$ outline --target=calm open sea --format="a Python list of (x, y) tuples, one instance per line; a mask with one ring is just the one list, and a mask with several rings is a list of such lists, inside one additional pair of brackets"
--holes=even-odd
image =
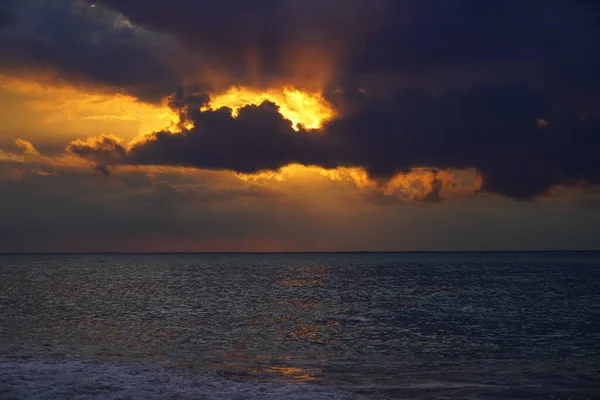
[(435, 399), (600, 399), (600, 253), (562, 253), (249, 254), (117, 255), (0, 255), (0, 399), (213, 399), (317, 399), (374, 398)]

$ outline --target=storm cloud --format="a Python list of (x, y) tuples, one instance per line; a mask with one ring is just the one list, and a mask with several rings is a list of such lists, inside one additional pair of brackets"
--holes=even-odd
[(183, 87), (186, 91), (215, 89), (230, 85), (268, 86), (274, 82), (302, 86), (321, 85), (383, 89), (417, 83), (435, 91), (448, 87), (455, 89), (474, 84), (524, 81), (558, 101), (562, 99), (589, 107), (590, 98), (596, 99), (600, 83), (597, 72), (600, 62), (596, 44), (600, 34), (600, 6), (592, 0), (555, 0), (542, 2), (457, 0), (450, 2), (443, 0), (418, 1), (346, 0), (343, 5), (337, 0), (250, 0), (173, 0), (93, 0), (24, 0), (7, 2), (0, 10), (0, 20), (14, 22), (1, 33), (0, 68), (45, 67), (54, 69), (63, 77), (119, 88), (148, 101), (157, 101)]
[(305, 83), (298, 75), (311, 79), (324, 79), (333, 86), (351, 81), (366, 85), (375, 81), (379, 87), (402, 84), (417, 77), (426, 83), (443, 76), (445, 85), (464, 85), (483, 80), (527, 80), (559, 99), (568, 86), (584, 95), (592, 96), (599, 84), (597, 71), (600, 59), (596, 46), (600, 33), (600, 7), (597, 2), (584, 0), (555, 0), (542, 2), (457, 0), (450, 2), (443, 0), (418, 1), (346, 0), (342, 4), (336, 0), (199, 1), (187, 0), (172, 1), (100, 0), (102, 4), (126, 16), (134, 23), (177, 38), (191, 54), (197, 54), (197, 66), (201, 72), (206, 67), (217, 68), (231, 78), (230, 84), (259, 84), (271, 81), (298, 80), (297, 84)]
[(15, 22), (15, 20), (14, 16), (10, 10), (6, 8), (0, 8), (0, 29), (11, 24)]
[(71, 144), (69, 150), (97, 163), (144, 165), (169, 165), (252, 173), (268, 170), (275, 170), (292, 163), (332, 168), (341, 167), (363, 167), (373, 179), (386, 180), (414, 168), (453, 169), (474, 168), (483, 175), (482, 191), (520, 199), (531, 199), (543, 194), (556, 185), (592, 185), (600, 183), (600, 165), (596, 152), (600, 145), (600, 121), (571, 114), (556, 114), (540, 94), (523, 85), (485, 86), (432, 97), (422, 90), (402, 91), (387, 99), (381, 99), (339, 94), (335, 102), (352, 111), (329, 122), (320, 129), (294, 131), (291, 122), (280, 114), (277, 105), (267, 101), (258, 106), (244, 106), (235, 118), (229, 108), (201, 112), (198, 107), (188, 109), (184, 117), (194, 123), (194, 127), (179, 134), (159, 132), (128, 149), (106, 137), (84, 144)]
[(117, 92), (124, 91), (147, 101), (158, 102), (177, 87), (179, 80), (175, 72), (168, 64), (168, 58), (177, 50), (176, 43), (165, 37), (131, 26), (124, 17), (100, 8), (92, 7), (87, 2), (76, 0), (21, 0), (10, 2), (0, 8), (0, 29), (4, 19), (6, 27), (0, 31), (0, 72), (19, 73), (52, 73), (59, 81), (103, 87)]
[[(374, 180), (385, 180), (412, 168), (451, 169), (475, 168), (483, 177), (482, 191), (519, 199), (533, 199), (557, 185), (586, 186), (600, 184), (598, 103), (600, 55), (596, 45), (600, 36), (600, 7), (596, 2), (557, 0), (541, 2), (456, 0), (406, 1), (364, 0), (297, 0), (199, 0), (99, 0), (13, 1), (0, 10), (1, 37), (0, 68), (48, 67), (65, 79), (109, 86), (154, 103), (173, 93), (178, 93), (170, 105), (195, 125), (179, 134), (158, 131), (130, 148), (107, 135), (99, 141), (71, 143), (67, 150), (91, 161), (99, 172), (118, 165), (156, 165), (181, 166), (249, 173), (277, 169), (291, 163), (325, 167), (363, 167)], [(274, 82), (302, 87), (316, 83), (337, 111), (337, 116), (319, 129), (295, 131), (273, 102), (243, 107), (235, 118), (229, 109), (199, 111), (217, 85), (267, 86)]]

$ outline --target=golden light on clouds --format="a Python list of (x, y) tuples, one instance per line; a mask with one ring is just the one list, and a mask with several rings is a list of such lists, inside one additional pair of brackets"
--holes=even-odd
[(408, 201), (434, 201), (441, 197), (453, 197), (469, 195), (474, 193), (481, 189), (483, 182), (482, 176), (472, 169), (464, 170), (434, 170), (427, 168), (415, 168), (408, 172), (396, 174), (392, 179), (385, 181), (377, 181), (370, 178), (366, 170), (362, 168), (353, 168), (339, 167), (335, 169), (324, 169), (319, 167), (292, 164), (275, 171), (265, 171), (254, 174), (236, 174), (237, 178), (247, 182), (269, 185), (284, 185), (297, 181), (314, 182), (319, 179), (324, 179), (351, 186), (361, 189), (375, 190), (386, 196)]
[(22, 162), (24, 161), (24, 157), (22, 156), (7, 152), (4, 151), (0, 149), (0, 162)]
[[(58, 130), (75, 133), (78, 129), (90, 131), (90, 126), (100, 131), (91, 130), (93, 134), (116, 134), (130, 140), (139, 135), (164, 130), (176, 133), (182, 131), (178, 114), (169, 107), (166, 100), (160, 105), (144, 103), (132, 96), (111, 92), (101, 88), (87, 88), (70, 85), (45, 76), (32, 76), (20, 77), (0, 75), (0, 89), (23, 96), (24, 106), (30, 113), (34, 113), (46, 128), (51, 130), (53, 126)], [(236, 117), (240, 108), (247, 105), (258, 105), (267, 100), (278, 105), (283, 116), (292, 122), (296, 131), (302, 125), (309, 129), (316, 129), (322, 126), (324, 122), (335, 117), (334, 109), (319, 92), (308, 93), (288, 86), (280, 89), (261, 90), (243, 87), (232, 87), (224, 92), (211, 94), (211, 103), (203, 110), (230, 107)], [(189, 122), (184, 124), (185, 129), (190, 129), (194, 126)], [(131, 132), (131, 124), (137, 125), (137, 132)]]
[(482, 177), (474, 170), (434, 170), (426, 168), (414, 168), (410, 172), (398, 174), (392, 179), (384, 185), (383, 193), (388, 196), (394, 196), (418, 201), (427, 200), (437, 200), (434, 196), (457, 196), (471, 194), (475, 192), (481, 188), (483, 183)]
[[(110, 146), (117, 144), (124, 150), (137, 143), (151, 139), (148, 133), (165, 130), (175, 134), (193, 128), (191, 121), (179, 121), (179, 114), (169, 107), (169, 97), (160, 105), (144, 103), (131, 96), (99, 89), (77, 87), (37, 78), (29, 79), (0, 76), (0, 88), (25, 96), (26, 104), (30, 111), (41, 114), (45, 125), (68, 124), (75, 130), (79, 128), (81, 140), (72, 140), (64, 154), (48, 157), (40, 154), (31, 142), (20, 138), (14, 141), (15, 153), (0, 152), (0, 161), (24, 162), (26, 158), (39, 165), (63, 168), (87, 168), (91, 165), (119, 165), (126, 156), (125, 150), (120, 153)], [(253, 174), (238, 174), (226, 173), (232, 178), (246, 184), (276, 187), (291, 192), (305, 188), (317, 190), (334, 185), (370, 192), (374, 191), (384, 196), (409, 201), (435, 201), (442, 197), (460, 196), (476, 192), (482, 185), (482, 179), (474, 170), (460, 171), (417, 168), (405, 173), (401, 173), (386, 181), (373, 180), (363, 168), (339, 167), (335, 169), (325, 169), (320, 167), (291, 164), (274, 171), (265, 171)], [(297, 131), (302, 125), (309, 129), (318, 129), (327, 121), (336, 117), (335, 111), (319, 92), (304, 92), (290, 86), (279, 89), (258, 90), (246, 87), (233, 87), (221, 93), (212, 94), (210, 102), (205, 110), (230, 107), (235, 118), (241, 108), (247, 105), (258, 105), (267, 100), (278, 105), (280, 113), (291, 122)], [(87, 146), (102, 150), (94, 160), (85, 160), (69, 151), (71, 145)], [(105, 131), (96, 135), (84, 135), (86, 122), (100, 125)], [(123, 121), (137, 124), (139, 130), (125, 134), (115, 124)], [(141, 169), (151, 171), (151, 167), (118, 166), (115, 170)]]
[(19, 138), (14, 141), (14, 143), (15, 147), (22, 151), (24, 154), (33, 155), (38, 155), (40, 154), (35, 148), (31, 142)]
[(335, 169), (326, 169), (316, 166), (307, 166), (299, 164), (290, 164), (276, 171), (264, 171), (253, 174), (236, 174), (237, 178), (246, 182), (267, 184), (276, 182), (283, 183), (293, 180), (307, 180), (324, 179), (340, 183), (350, 184), (362, 189), (370, 187), (376, 187), (376, 183), (369, 178), (367, 172), (362, 168), (351, 168), (339, 167)]
[(309, 93), (298, 90), (290, 86), (279, 89), (271, 89), (263, 91), (250, 88), (240, 87), (233, 87), (226, 91), (212, 95), (210, 104), (202, 110), (214, 109), (215, 110), (224, 107), (232, 108), (234, 117), (238, 114), (240, 108), (247, 105), (259, 105), (265, 101), (270, 101), (278, 105), (280, 109), (280, 113), (287, 119), (292, 121), (294, 129), (298, 130), (299, 123), (309, 129), (316, 129), (321, 127), (325, 121), (329, 120), (335, 116), (335, 112), (333, 108), (323, 97), (321, 93)]
[[(20, 77), (0, 76), (0, 88), (22, 96), (25, 108), (39, 118), (46, 129), (51, 129), (54, 125), (58, 130), (74, 132), (92, 127), (104, 130), (93, 132), (99, 134), (110, 133), (125, 137), (129, 139), (139, 134), (144, 134), (175, 126), (179, 123), (179, 117), (165, 104), (155, 105), (142, 102), (131, 96), (107, 91), (102, 89), (77, 87), (42, 77)], [(131, 132), (132, 123), (137, 127), (137, 131)]]

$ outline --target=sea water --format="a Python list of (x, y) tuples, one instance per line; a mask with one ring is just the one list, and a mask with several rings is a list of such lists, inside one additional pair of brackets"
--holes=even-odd
[(428, 253), (294, 254), (0, 255), (0, 399), (322, 399), (383, 398), (418, 399), (600, 399), (600, 253), (561, 253)]

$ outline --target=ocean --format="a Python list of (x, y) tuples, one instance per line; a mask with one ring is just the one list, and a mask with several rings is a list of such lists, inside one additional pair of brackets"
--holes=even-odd
[(341, 253), (290, 254), (0, 255), (0, 399), (503, 399), (600, 399), (600, 252), (508, 253)]

